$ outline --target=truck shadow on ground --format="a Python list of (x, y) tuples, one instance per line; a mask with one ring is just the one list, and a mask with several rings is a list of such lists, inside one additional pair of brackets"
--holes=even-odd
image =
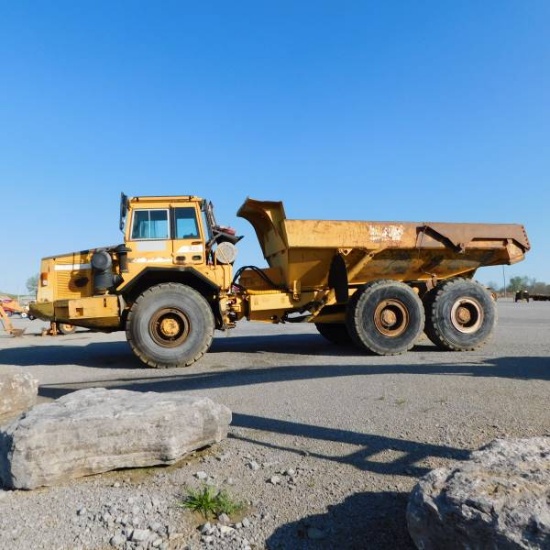
[(291, 548), (297, 550), (332, 550), (336, 548), (343, 550), (388, 550), (412, 550), (416, 548), (408, 533), (406, 522), (406, 508), (409, 494), (399, 492), (364, 492), (351, 495), (342, 502), (328, 507), (327, 513), (308, 516), (297, 521), (281, 525), (265, 541), (268, 550), (279, 550)]
[(83, 346), (79, 345), (72, 346), (67, 343), (63, 345), (34, 346), (28, 347), (16, 347), (0, 350), (0, 365), (9, 365), (25, 367), (42, 365), (47, 366), (63, 366), (72, 365), (86, 367), (129, 369), (144, 369), (143, 365), (134, 357), (127, 344), (123, 342), (112, 342), (110, 343), (91, 343)]
[[(72, 365), (104, 369), (115, 369), (128, 372), (135, 369), (137, 377), (146, 372), (154, 376), (143, 376), (158, 387), (153, 391), (170, 391), (244, 385), (298, 379), (322, 378), (339, 376), (400, 373), (404, 374), (451, 375), (550, 380), (550, 357), (524, 356), (480, 358), (478, 354), (445, 352), (426, 342), (420, 342), (407, 354), (399, 356), (381, 357), (364, 353), (353, 347), (337, 346), (329, 343), (317, 334), (284, 335), (217, 338), (206, 356), (196, 364), (188, 368), (155, 370), (144, 367), (133, 354), (125, 341), (81, 343), (82, 338), (72, 347), (67, 339), (63, 345), (37, 345), (8, 348), (0, 351), (0, 365), (32, 366), (39, 365)], [(286, 359), (272, 359), (288, 355), (324, 357), (352, 358), (362, 362), (339, 365), (279, 365)], [(234, 369), (231, 353), (246, 354), (250, 367)], [(201, 366), (209, 360), (211, 370), (207, 371)], [(242, 364), (242, 357), (235, 357), (235, 362)], [(403, 361), (405, 357), (410, 358), (412, 362)], [(156, 376), (160, 371), (165, 376)]]
[[(213, 366), (213, 370), (194, 372), (190, 369), (168, 369), (157, 371), (146, 369), (137, 362), (130, 367), (126, 363), (121, 367), (117, 359), (111, 353), (108, 358), (87, 357), (80, 365), (101, 370), (105, 369), (127, 372), (127, 376), (108, 378), (102, 377), (96, 381), (85, 379), (65, 384), (60, 383), (48, 386), (41, 386), (40, 395), (55, 398), (80, 388), (100, 386), (141, 391), (169, 392), (178, 391), (206, 390), (216, 388), (224, 388), (293, 381), (338, 378), (349, 376), (368, 376), (385, 374), (458, 376), (473, 377), (504, 378), (522, 380), (550, 380), (550, 358), (538, 357), (507, 357), (497, 358), (478, 363), (449, 364), (445, 363), (417, 364), (395, 363), (379, 364), (307, 365), (293, 364), (289, 365), (267, 364), (262, 361), (249, 367)], [(24, 366), (32, 364), (25, 361), (16, 364), (12, 360), (8, 363)], [(0, 364), (4, 363), (0, 356)]]
[[(95, 381), (87, 379), (68, 383), (61, 383), (39, 386), (39, 396), (54, 399), (78, 389), (97, 386), (138, 391), (172, 392), (248, 386), (297, 380), (308, 380), (338, 378), (349, 376), (368, 376), (384, 374), (463, 376), (472, 377), (507, 378), (521, 380), (550, 380), (550, 368), (549, 359), (537, 357), (508, 357), (497, 359), (484, 363), (453, 365), (447, 364), (414, 365), (404, 364), (372, 365), (301, 365), (261, 366), (210, 372), (191, 373), (187, 370), (173, 369), (163, 371), (163, 376), (142, 376), (143, 370), (136, 367), (134, 378), (112, 378)], [(102, 367), (116, 368), (116, 364), (106, 365)], [(89, 366), (98, 367), (97, 362), (91, 362)]]
[[(407, 440), (311, 425), (302, 423), (236, 413), (233, 417), (231, 438), (278, 450), (304, 455), (319, 460), (325, 460), (353, 466), (363, 471), (381, 475), (420, 477), (432, 469), (421, 464), (429, 459), (446, 460), (466, 460), (469, 456), (469, 451), (446, 446), (414, 442)], [(340, 503), (327, 507), (327, 513), (310, 516), (279, 526), (266, 541), (266, 548), (276, 550), (286, 549), (329, 550), (336, 548), (347, 550), (382, 549), (411, 550), (415, 547), (408, 533), (406, 521), (406, 510), (409, 492), (374, 492), (354, 493)], [(258, 430), (285, 436), (292, 435), (312, 443), (309, 448), (284, 446), (248, 437)], [(358, 451), (338, 456), (328, 455), (315, 451), (318, 441), (339, 442), (359, 447)]]
[[(465, 460), (469, 455), (469, 451), (448, 446), (417, 442), (395, 438), (301, 423), (238, 413), (234, 412), (231, 426), (236, 429), (231, 434), (232, 438), (262, 446), (274, 450), (280, 450), (293, 453), (297, 455), (349, 465), (361, 470), (384, 475), (397, 475), (419, 477), (427, 473), (431, 468), (422, 464), (428, 457), (446, 460)], [(244, 434), (252, 434), (258, 431), (302, 438), (306, 441), (325, 441), (358, 447), (358, 449), (350, 453), (337, 456), (324, 454), (315, 450), (315, 444), (309, 446), (305, 443), (297, 447), (280, 446), (278, 444), (252, 438)], [(237, 429), (244, 428), (246, 432)]]
[[(280, 526), (266, 539), (266, 547), (270, 550), (280, 550), (288, 548), (310, 550), (331, 550), (335, 548), (346, 550), (362, 550), (366, 548), (374, 550), (413, 550), (415, 546), (408, 533), (406, 519), (406, 510), (409, 497), (409, 492), (384, 491), (355, 493), (346, 498), (343, 502), (327, 507), (327, 513), (309, 516)], [(421, 477), (433, 468), (424, 465), (429, 458), (438, 462), (469, 459), (470, 451), (447, 446), (422, 443), (376, 435), (329, 428), (244, 414), (236, 413), (233, 418), (232, 426), (250, 430), (302, 437), (306, 440), (338, 442), (358, 446), (360, 450), (339, 456), (321, 454), (314, 450), (315, 442), (309, 450), (303, 447), (293, 448), (247, 437), (244, 430), (234, 430), (230, 437), (276, 450), (282, 450), (308, 456), (320, 460), (327, 460), (354, 466), (363, 471), (381, 475)], [(387, 456), (381, 461), (380, 456)]]
[[(349, 465), (373, 474), (419, 478), (431, 470), (426, 461), (435, 459), (438, 464), (442, 462), (468, 459), (470, 451), (447, 446), (415, 442), (408, 440), (312, 425), (239, 413), (234, 413), (232, 425), (234, 429), (230, 437), (274, 450), (280, 450), (315, 459)], [(409, 494), (404, 492), (368, 492), (352, 494), (341, 503), (328, 507), (327, 513), (311, 516), (280, 526), (266, 541), (267, 549), (301, 549), (330, 550), (337, 548), (353, 550), (372, 549), (397, 549), (402, 550), (414, 548), (406, 527), (406, 510)], [(276, 443), (252, 438), (255, 431), (287, 436), (291, 435), (302, 438), (306, 442), (299, 447), (280, 446)], [(323, 447), (318, 441), (328, 441), (359, 447), (353, 452), (337, 456), (324, 454), (314, 449)], [(310, 540), (309, 531), (312, 527), (316, 535)]]

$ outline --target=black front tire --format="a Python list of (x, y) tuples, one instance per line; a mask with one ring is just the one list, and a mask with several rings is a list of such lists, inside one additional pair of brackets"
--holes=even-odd
[(142, 362), (151, 367), (160, 368), (185, 367), (194, 363), (207, 352), (213, 340), (215, 321), (210, 305), (203, 296), (192, 288), (185, 285), (174, 283), (163, 283), (148, 289), (141, 294), (130, 309), (126, 323), (126, 331), (127, 339), (133, 351)]
[(495, 303), (490, 294), (485, 288), (477, 282), (462, 278), (458, 278), (443, 283), (433, 289), (425, 296), (424, 301), (426, 316), (426, 323), (425, 332), (429, 339), (440, 349), (452, 351), (469, 351), (479, 348), (489, 339), (495, 327), (497, 315)]
[(394, 355), (403, 353), (412, 348), (424, 329), (425, 318), (422, 302), (412, 288), (404, 283), (390, 280), (382, 280), (369, 283), (354, 293), (350, 300), (346, 320), (348, 332), (356, 345), (379, 355)]

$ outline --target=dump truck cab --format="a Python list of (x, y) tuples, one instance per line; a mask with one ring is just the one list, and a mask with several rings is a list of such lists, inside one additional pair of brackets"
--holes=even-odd
[(217, 328), (223, 328), (234, 321), (220, 311), (220, 294), (230, 287), (232, 278), (232, 264), (238, 254), (235, 245), (240, 239), (231, 228), (221, 226), (216, 223), (212, 203), (195, 195), (132, 197), (121, 194), (119, 227), (125, 237), (120, 244), (42, 258), (37, 299), (32, 305), (32, 312), (36, 317), (58, 323), (68, 323), (97, 330), (108, 331), (125, 329), (127, 315), (135, 300), (147, 289), (163, 283), (183, 284), (195, 290), (210, 302)]
[[(115, 254), (122, 262), (120, 268), (122, 279), (117, 285), (117, 291), (134, 295), (154, 283), (176, 280), (194, 287), (217, 289), (230, 286), (232, 274), (232, 265), (238, 253), (234, 244), (240, 240), (232, 229), (220, 226), (216, 223), (211, 202), (195, 196), (128, 197), (122, 194), (120, 208), (120, 228), (124, 234), (124, 247), (119, 247)], [(166, 274), (166, 269), (172, 270)]]

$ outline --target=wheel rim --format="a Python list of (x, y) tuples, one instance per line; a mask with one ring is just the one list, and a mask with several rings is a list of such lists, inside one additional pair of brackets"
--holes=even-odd
[(480, 303), (472, 298), (461, 298), (454, 303), (451, 310), (451, 323), (455, 329), (463, 333), (472, 333), (477, 331), (482, 325), (484, 317), (484, 313)]
[(156, 343), (164, 347), (176, 347), (182, 344), (188, 337), (190, 328), (190, 323), (188, 317), (180, 310), (172, 308), (165, 308), (156, 312), (152, 317), (150, 321), (150, 334)]
[(397, 300), (384, 300), (377, 305), (374, 314), (374, 324), (377, 330), (383, 335), (394, 338), (403, 334), (406, 330), (409, 324), (410, 320), (408, 308), (401, 302)]

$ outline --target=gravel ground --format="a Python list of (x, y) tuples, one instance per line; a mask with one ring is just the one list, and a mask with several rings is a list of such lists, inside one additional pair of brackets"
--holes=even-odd
[[(266, 326), (245, 322), (227, 336), (218, 337), (208, 355), (189, 369), (156, 371), (138, 365), (121, 334), (104, 335), (83, 331), (64, 337), (40, 337), (41, 321), (18, 320), (15, 325), (28, 328), (23, 339), (0, 335), (0, 365), (18, 365), (33, 373), (40, 381), (40, 401), (46, 401), (83, 387), (104, 386), (146, 391), (181, 391), (208, 396), (234, 411), (229, 437), (218, 445), (198, 452), (171, 467), (112, 472), (33, 491), (0, 491), (0, 548), (13, 550), (44, 549), (328, 549), (414, 549), (406, 529), (405, 510), (409, 494), (417, 479), (429, 470), (467, 457), (469, 452), (499, 437), (527, 437), (550, 434), (549, 392), (550, 388), (550, 303), (517, 303), (499, 300), (499, 325), (491, 342), (474, 353), (442, 353), (424, 339), (409, 353), (396, 357), (374, 357), (328, 344), (311, 326)], [(189, 489), (199, 489), (206, 484), (225, 491), (244, 508), (230, 517), (210, 521), (177, 505)]]

